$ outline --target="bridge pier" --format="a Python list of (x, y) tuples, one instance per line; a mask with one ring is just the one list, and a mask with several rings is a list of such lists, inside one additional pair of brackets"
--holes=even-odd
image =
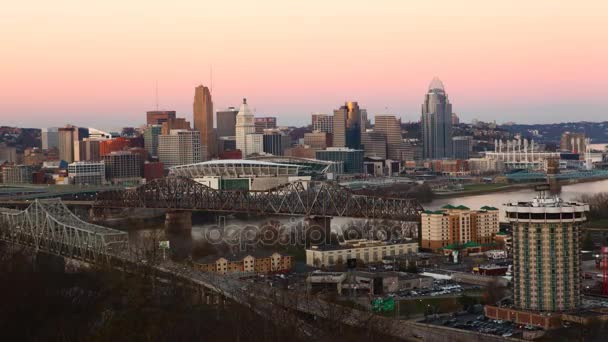
[(165, 215), (165, 229), (169, 232), (179, 232), (190, 231), (192, 228), (192, 212), (188, 211), (167, 211)]
[(309, 216), (304, 219), (305, 227), (305, 232), (306, 244), (308, 245), (331, 244), (331, 224), (332, 216)]

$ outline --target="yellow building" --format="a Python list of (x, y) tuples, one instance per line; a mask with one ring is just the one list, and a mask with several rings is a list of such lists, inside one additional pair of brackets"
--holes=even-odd
[(291, 271), (293, 264), (293, 256), (283, 254), (276, 252), (269, 252), (257, 251), (249, 253), (236, 254), (221, 256), (213, 255), (194, 261), (194, 266), (199, 269), (206, 272), (212, 272), (220, 274), (237, 273), (265, 273), (282, 272)]
[(411, 241), (400, 241), (396, 242), (374, 241), (362, 239), (360, 240), (350, 240), (345, 243), (338, 246), (333, 245), (313, 246), (306, 250), (306, 261), (308, 266), (320, 267), (331, 266), (338, 264), (346, 264), (348, 259), (357, 259), (367, 263), (381, 262), (385, 256), (396, 256), (418, 252), (418, 243)]
[(472, 210), (464, 206), (458, 206), (446, 205), (440, 210), (423, 212), (421, 216), (421, 247), (436, 250), (455, 244), (464, 244), (471, 242), (482, 245), (493, 243), (495, 234), (499, 231), (499, 212), (497, 208), (485, 206), (478, 210)]

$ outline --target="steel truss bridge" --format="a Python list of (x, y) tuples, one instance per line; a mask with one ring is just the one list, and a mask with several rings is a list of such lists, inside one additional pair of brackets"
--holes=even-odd
[(272, 215), (321, 216), (384, 219), (403, 221), (418, 221), (423, 208), (416, 200), (358, 195), (354, 194), (348, 189), (334, 183), (322, 182), (293, 182), (265, 191), (221, 190), (213, 189), (189, 178), (177, 177), (169, 177), (155, 180), (133, 189), (108, 191), (100, 193), (93, 205), (94, 208), (146, 208), (176, 210), (206, 211), (267, 214)]
[(6, 241), (34, 248), (36, 251), (41, 250), (55, 254), (82, 260), (97, 260), (108, 257), (113, 250), (117, 252), (125, 247), (128, 242), (128, 235), (124, 232), (89, 223), (80, 219), (69, 210), (60, 199), (47, 199), (45, 200), (36, 200), (26, 209), (22, 211), (0, 208), (0, 239)]

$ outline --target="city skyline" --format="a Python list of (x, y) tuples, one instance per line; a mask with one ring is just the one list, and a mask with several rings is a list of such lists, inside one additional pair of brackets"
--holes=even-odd
[[(3, 124), (36, 127), (47, 127), (70, 123), (81, 126), (111, 128), (142, 125), (141, 114), (156, 109), (156, 86), (158, 82), (159, 109), (176, 110), (179, 116), (192, 120), (192, 87), (200, 83), (212, 85), (215, 110), (238, 105), (241, 98), (248, 97), (255, 105), (256, 116), (278, 116), (280, 125), (304, 125), (312, 112), (330, 113), (339, 102), (355, 101), (368, 110), (370, 118), (377, 114), (394, 114), (404, 122), (419, 120), (419, 105), (430, 79), (436, 76), (448, 84), (454, 105), (463, 122), (473, 119), (538, 123), (577, 120), (601, 121), (608, 110), (601, 97), (608, 81), (608, 70), (603, 63), (608, 55), (608, 48), (599, 42), (605, 40), (608, 30), (602, 23), (608, 8), (604, 2), (590, 1), (584, 6), (574, 2), (562, 3), (536, 1), (532, 4), (521, 1), (498, 4), (476, 1), (434, 3), (430, 4), (387, 1), (374, 5), (361, 2), (309, 2), (297, 11), (277, 1), (202, 4), (197, 1), (182, 1), (176, 6), (134, 1), (127, 4), (109, 1), (102, 4), (75, 4), (65, 1), (39, 4), (35, 10), (15, 2), (5, 9), (2, 24), (12, 33), (0, 49), (5, 61), (0, 67), (5, 80), (0, 86), (3, 99), (0, 114)], [(334, 23), (344, 17), (354, 17), (361, 25), (342, 28)], [(170, 28), (155, 23), (169, 20), (175, 24)], [(233, 17), (239, 22), (225, 25)], [(344, 59), (345, 48), (350, 58)]]

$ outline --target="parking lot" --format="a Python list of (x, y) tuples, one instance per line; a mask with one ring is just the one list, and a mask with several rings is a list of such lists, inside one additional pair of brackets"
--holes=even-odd
[(530, 326), (522, 326), (509, 321), (496, 320), (492, 320), (482, 315), (466, 314), (453, 314), (449, 316), (427, 318), (425, 322), (430, 324), (439, 325), (465, 330), (466, 330), (506, 337), (521, 337), (522, 332), (525, 330), (537, 330), (541, 328)]

